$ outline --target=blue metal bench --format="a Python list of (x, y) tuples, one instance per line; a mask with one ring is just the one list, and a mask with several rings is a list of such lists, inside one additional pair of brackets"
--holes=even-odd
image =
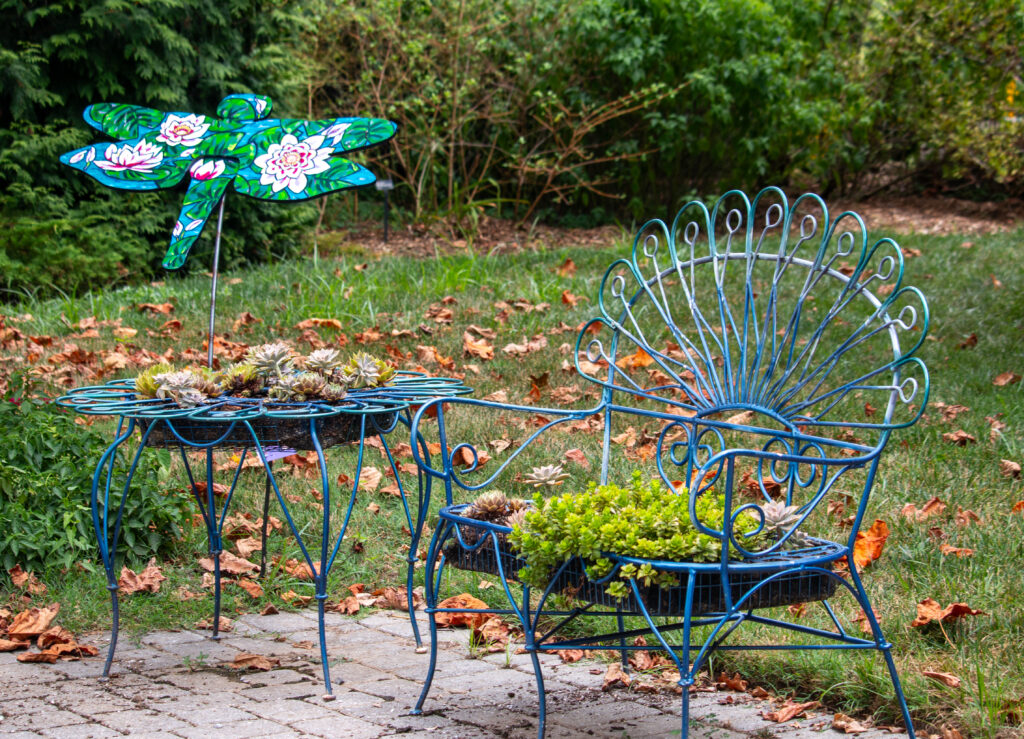
[[(431, 666), (414, 713), (422, 711), (436, 666), (436, 617), (445, 566), (491, 570), (499, 575), (510, 607), (486, 612), (512, 614), (521, 620), (535, 672), (540, 704), (538, 737), (545, 734), (545, 699), (539, 652), (581, 647), (620, 651), (624, 665), (635, 634), (650, 634), (678, 666), (682, 691), (682, 736), (688, 735), (690, 686), (715, 649), (868, 649), (882, 652), (908, 732), (915, 735), (892, 655), (855, 566), (849, 567), (881, 457), (892, 432), (915, 423), (927, 401), (929, 375), (916, 354), (928, 329), (927, 303), (918, 289), (903, 286), (903, 254), (891, 238), (870, 242), (861, 217), (847, 211), (832, 220), (822, 199), (807, 194), (790, 203), (782, 191), (770, 187), (751, 200), (741, 192), (726, 193), (710, 210), (698, 200), (685, 205), (670, 226), (656, 219), (641, 227), (629, 256), (612, 263), (601, 284), (597, 314), (581, 331), (576, 347), (576, 369), (600, 389), (599, 403), (583, 410), (503, 404), (467, 398), (435, 400), (417, 412), (412, 433), (435, 411), (443, 451), (432, 463), (418, 456), (422, 469), (442, 482), (447, 496), (428, 554), (426, 599), (431, 631)], [(679, 574), (679, 587), (660, 589), (630, 579), (627, 599), (608, 598), (602, 586), (628, 563), (643, 564), (646, 560), (612, 556), (614, 572), (601, 578), (589, 576), (585, 563), (570, 559), (554, 574), (543, 593), (515, 582), (521, 562), (505, 543), (509, 528), (464, 518), (455, 498), (508, 480), (527, 448), (553, 442), (553, 431), (597, 414), (603, 421), (601, 482), (621, 466), (611, 432), (615, 423), (658, 423), (650, 474), (665, 481), (691, 481), (689, 511), (695, 527), (723, 542), (720, 562), (651, 561), (656, 570)], [(466, 458), (478, 459), (472, 442), (457, 437), (452, 413), (466, 405), (473, 413), (526, 414), (542, 423), (499, 464), (465, 466)], [(770, 503), (797, 506), (784, 533), (758, 548), (734, 532), (734, 519), (745, 512), (763, 523)], [(830, 603), (831, 595), (846, 590), (865, 612), (870, 634), (851, 633)], [(764, 612), (765, 608), (819, 599), (825, 610), (827, 629), (795, 622), (783, 611)], [(736, 644), (745, 622), (801, 635), (800, 644)], [(695, 500), (712, 490), (725, 496), (725, 522), (716, 529), (696, 519)], [(594, 636), (560, 638), (564, 626), (582, 617), (615, 618), (616, 630)], [(849, 525), (835, 540), (808, 534), (837, 529), (828, 521), (827, 505), (858, 487), (843, 515)], [(572, 582), (577, 606), (553, 606), (554, 597)]]

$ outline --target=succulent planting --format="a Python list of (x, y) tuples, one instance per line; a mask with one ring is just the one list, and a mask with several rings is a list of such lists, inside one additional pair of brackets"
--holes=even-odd
[(307, 357), (298, 356), (284, 343), (276, 342), (250, 348), (243, 361), (218, 372), (203, 368), (176, 370), (165, 364), (152, 366), (135, 378), (135, 390), (138, 397), (173, 401), (182, 408), (191, 408), (213, 399), (224, 397), (254, 398), (263, 397), (275, 402), (297, 402), (318, 401), (330, 404), (344, 401), (351, 389), (383, 387), (395, 377), (395, 369), (385, 362), (362, 352), (352, 355), (345, 363), (336, 349), (317, 349)]

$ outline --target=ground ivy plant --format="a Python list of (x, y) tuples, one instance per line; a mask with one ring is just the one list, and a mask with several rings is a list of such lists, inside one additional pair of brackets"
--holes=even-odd
[[(602, 578), (612, 573), (615, 563), (605, 555), (612, 554), (655, 560), (711, 562), (721, 558), (722, 539), (697, 531), (690, 518), (688, 492), (684, 487), (677, 490), (664, 486), (659, 479), (647, 480), (636, 470), (628, 487), (591, 482), (584, 493), (569, 493), (546, 499), (539, 495), (534, 498), (535, 508), (526, 512), (524, 523), (515, 526), (509, 538), (513, 548), (526, 560), (527, 566), (519, 572), (522, 582), (537, 588), (546, 588), (556, 567), (574, 557), (585, 560), (590, 578)], [(609, 595), (622, 599), (629, 593), (629, 580), (634, 579), (646, 586), (670, 587), (678, 584), (678, 575), (658, 570), (650, 562), (641, 565), (625, 564), (606, 586)], [(709, 530), (724, 530), (724, 497), (710, 490), (703, 493), (696, 502), (696, 516)], [(755, 536), (759, 522), (753, 515), (743, 514), (736, 519), (735, 532), (736, 537)]]

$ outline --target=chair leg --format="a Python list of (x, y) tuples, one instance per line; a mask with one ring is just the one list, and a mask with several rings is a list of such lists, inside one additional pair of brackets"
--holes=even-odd
[(906, 727), (910, 739), (915, 739), (916, 736), (908, 707), (897, 670), (891, 652), (892, 646), (884, 637), (858, 573), (855, 568), (851, 568), (850, 577), (855, 587), (858, 603), (866, 615), (871, 628), (877, 648), (883, 654)]
[[(628, 654), (624, 637), (620, 637), (620, 659), (623, 670), (628, 673), (629, 669)], [(620, 634), (625, 633), (624, 619), (623, 617), (621, 603), (616, 607), (617, 625)]]
[(420, 695), (414, 707), (410, 711), (410, 715), (421, 715), (423, 705), (430, 691), (437, 664), (437, 648), (438, 644), (436, 619), (437, 595), (438, 580), (434, 576), (438, 555), (443, 541), (450, 531), (451, 527), (442, 522), (434, 532), (428, 551), (425, 567), (425, 594), (426, 606), (425, 611), (428, 617), (430, 640), (430, 654), (428, 670)]
[(532, 649), (530, 653), (533, 665), (538, 694), (539, 721), (538, 726), (538, 739), (543, 739), (545, 734), (546, 726), (546, 700), (544, 683), (541, 666), (536, 649)]
[(261, 549), (260, 568), (258, 577), (262, 579), (266, 573), (269, 512), (272, 488), (271, 477), (273, 466), (273, 462), (267, 462), (267, 474), (265, 480), (265, 490), (262, 513), (261, 540)]

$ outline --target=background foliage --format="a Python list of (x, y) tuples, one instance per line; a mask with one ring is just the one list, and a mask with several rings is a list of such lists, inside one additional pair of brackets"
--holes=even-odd
[[(81, 109), (90, 102), (122, 100), (168, 109), (210, 112), (225, 93), (251, 90), (273, 95), (282, 114), (297, 116), (363, 115), (395, 119), (402, 127), (389, 152), (371, 161), (371, 168), (396, 180), (395, 200), (414, 220), (440, 221), (453, 232), (472, 237), (484, 213), (578, 225), (670, 214), (686, 198), (730, 188), (780, 184), (844, 195), (869, 195), (894, 185), (984, 198), (1024, 194), (1024, 86), (1020, 40), (1024, 33), (1024, 7), (1011, 0), (581, 0), (550, 4), (531, 0), (360, 0), (346, 4), (320, 0), (159, 0), (139, 5), (118, 0), (0, 0), (7, 22), (0, 32), (0, 268), (9, 286), (24, 290), (43, 284), (68, 289), (150, 275), (162, 250), (179, 195), (112, 193), (56, 164), (56, 155), (98, 137), (80, 122)], [(316, 219), (331, 226), (348, 217), (352, 196), (322, 202), (319, 215), (312, 206), (281, 207), (232, 198), (228, 213), (227, 262), (258, 260), (292, 251)]]

